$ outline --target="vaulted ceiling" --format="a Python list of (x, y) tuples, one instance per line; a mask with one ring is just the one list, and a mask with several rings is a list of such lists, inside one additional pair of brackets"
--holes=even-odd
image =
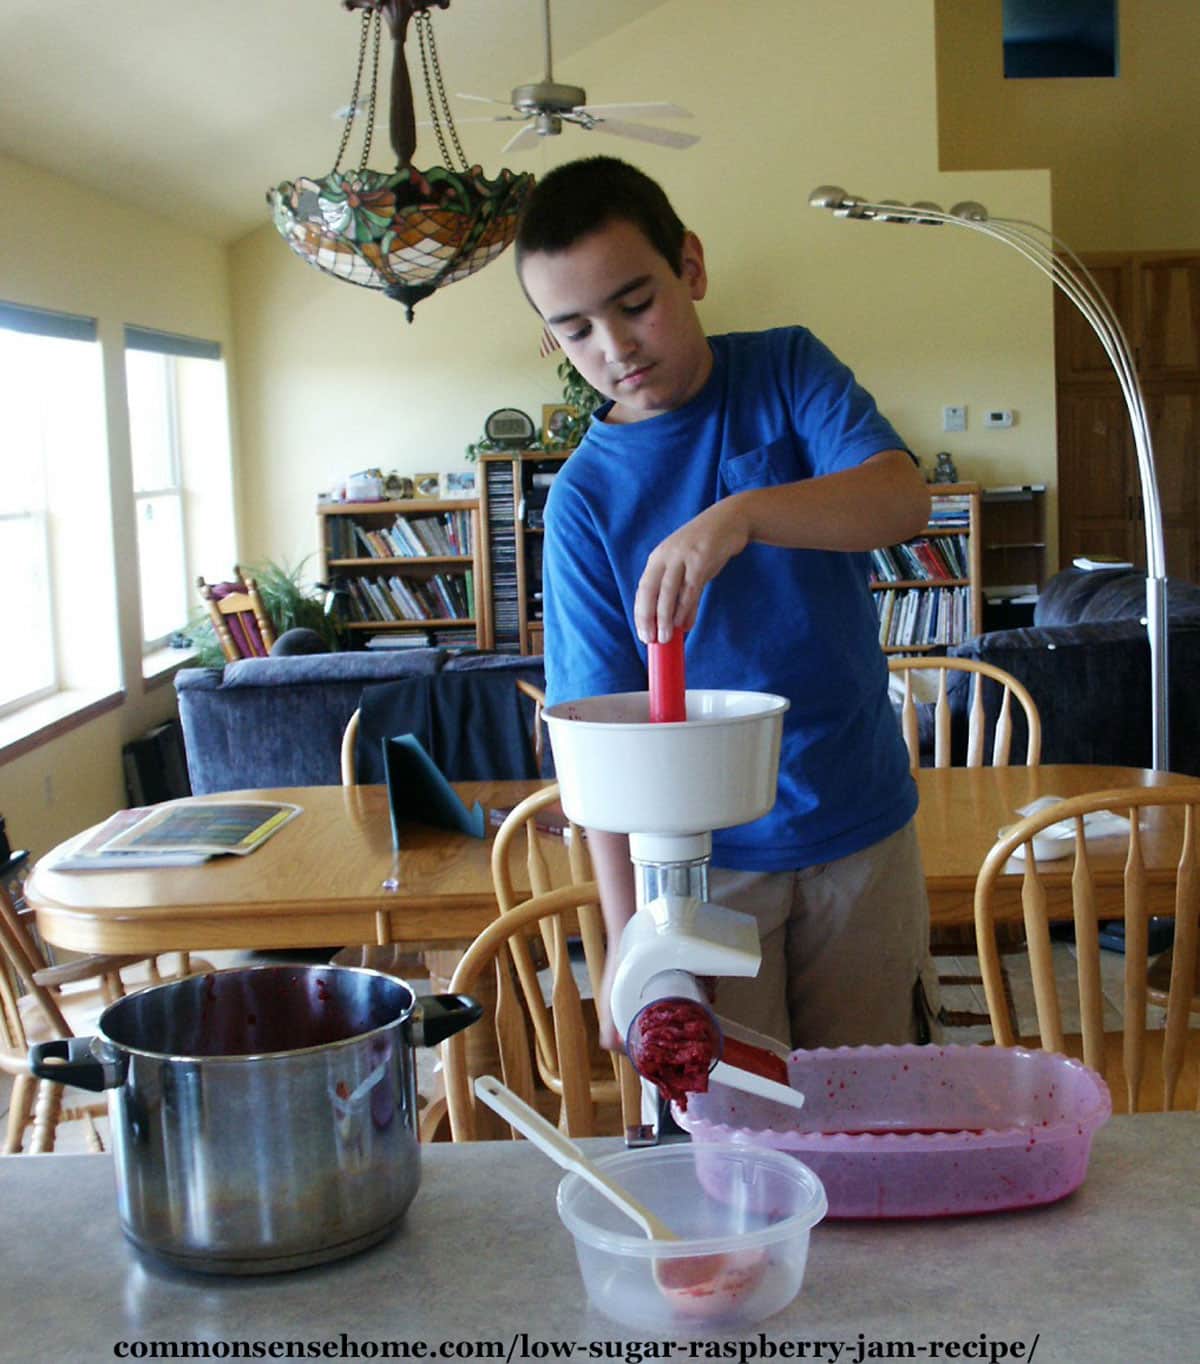
[[(342, 126), (331, 115), (348, 101), (358, 48), (359, 15), (345, 12), (338, 0), (4, 0), (0, 5), (0, 152), (164, 216), (187, 222), (204, 235), (231, 242), (266, 221), (265, 189), (283, 179), (329, 170)], [(434, 29), (448, 92), (467, 91), (504, 97), (513, 86), (543, 75), (542, 0), (453, 0), (448, 10), (433, 9)], [(589, 71), (570, 61), (571, 56), (666, 0), (552, 0), (555, 76), (587, 87), (593, 101), (647, 98), (649, 92), (623, 89), (617, 72)], [(417, 164), (436, 161), (435, 144), (421, 140)], [(371, 165), (385, 170), (392, 162), (385, 146), (372, 155)], [(484, 107), (452, 102), (456, 116), (477, 113)], [(419, 81), (415, 41), (410, 42), (410, 68)]]

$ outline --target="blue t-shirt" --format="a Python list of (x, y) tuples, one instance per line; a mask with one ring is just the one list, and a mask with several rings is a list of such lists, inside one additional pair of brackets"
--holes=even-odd
[[(714, 369), (699, 394), (677, 410), (629, 424), (605, 424), (601, 407), (585, 438), (554, 479), (545, 517), (544, 571), (547, 701), (551, 704), (598, 694), (646, 690), (646, 649), (637, 639), (634, 617), (635, 590), (649, 554), (667, 535), (727, 494), (791, 482), (852, 467), (881, 451), (906, 447), (849, 370), (805, 328), (785, 328), (710, 338)], [(918, 800), (901, 734), (887, 695), (888, 670), (879, 643), (866, 554), (750, 545), (707, 585), (686, 644), (687, 686), (770, 692), (788, 697), (776, 805), (758, 821), (713, 833), (713, 865), (742, 870), (775, 871), (808, 867), (857, 852), (898, 830), (912, 817)]]

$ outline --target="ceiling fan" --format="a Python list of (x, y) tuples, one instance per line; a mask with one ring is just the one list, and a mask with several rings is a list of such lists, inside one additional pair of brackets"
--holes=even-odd
[(457, 98), (508, 106), (512, 112), (484, 120), (461, 120), (472, 121), (521, 122), (524, 126), (503, 146), (502, 152), (535, 146), (539, 137), (561, 134), (564, 122), (571, 123), (587, 131), (597, 131), (679, 149), (690, 147), (699, 140), (698, 135), (631, 121), (626, 116), (672, 118), (691, 118), (691, 112), (673, 103), (662, 102), (611, 104), (589, 104), (584, 88), (556, 82), (554, 78), (551, 38), (550, 0), (544, 1), (545, 76), (538, 82), (513, 88), (509, 101), (471, 94), (459, 94)]

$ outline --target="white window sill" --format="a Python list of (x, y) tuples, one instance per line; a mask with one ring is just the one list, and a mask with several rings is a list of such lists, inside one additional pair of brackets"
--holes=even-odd
[(124, 689), (111, 691), (67, 690), (31, 704), (0, 719), (0, 762), (8, 761), (72, 730), (94, 718), (121, 705), (125, 699)]
[(196, 658), (195, 649), (164, 647), (145, 654), (142, 661), (142, 676), (145, 685), (148, 689), (171, 679), (178, 668), (188, 665)]

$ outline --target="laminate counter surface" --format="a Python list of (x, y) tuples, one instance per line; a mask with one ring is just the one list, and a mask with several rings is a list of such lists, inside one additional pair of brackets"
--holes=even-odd
[[(815, 1228), (804, 1288), (790, 1308), (740, 1338), (713, 1334), (667, 1344), (629, 1333), (587, 1307), (569, 1235), (554, 1210), (558, 1172), (525, 1141), (425, 1146), (422, 1185), (402, 1227), (390, 1240), (351, 1259), (277, 1277), (207, 1278), (157, 1268), (125, 1242), (118, 1226), (110, 1156), (20, 1156), (0, 1158), (0, 1204), (5, 1210), (4, 1266), (0, 1279), (0, 1360), (61, 1362), (123, 1358), (295, 1358), (624, 1359), (839, 1359), (851, 1364), (878, 1358), (1025, 1360), (1071, 1364), (1129, 1364), (1130, 1360), (1195, 1361), (1200, 1337), (1197, 1260), (1200, 1249), (1200, 1114), (1117, 1117), (1097, 1134), (1087, 1180), (1077, 1193), (1051, 1207), (1016, 1213), (929, 1221), (825, 1223)], [(586, 1142), (595, 1154), (617, 1143)]]

